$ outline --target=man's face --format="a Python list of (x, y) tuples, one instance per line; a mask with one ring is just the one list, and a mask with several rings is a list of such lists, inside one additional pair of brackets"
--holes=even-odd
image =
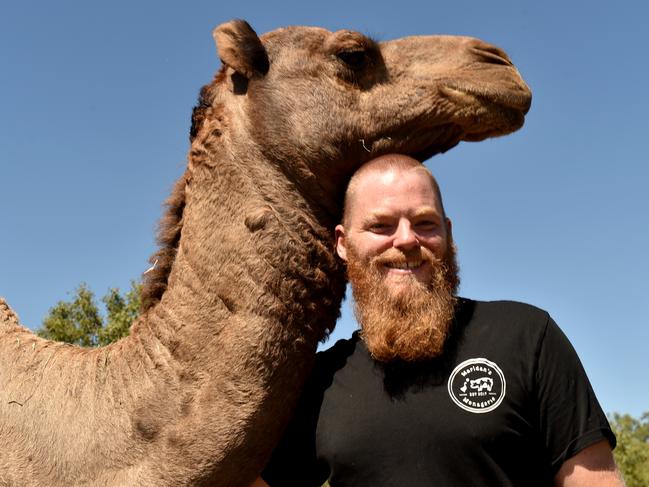
[(362, 329), (361, 336), (372, 356), (378, 361), (387, 362), (397, 359), (408, 361), (428, 360), (441, 354), (453, 320), (459, 281), (454, 247), (452, 242), (450, 221), (443, 216), (442, 206), (429, 175), (418, 169), (371, 169), (360, 175), (347, 201), (345, 225), (336, 226), (336, 242), (338, 255), (347, 262), (347, 274), (352, 287), (355, 304), (355, 312)]
[(444, 217), (442, 206), (430, 179), (424, 171), (413, 169), (376, 170), (365, 174), (358, 180), (347, 208), (346, 226), (338, 225), (336, 229), (336, 244), (338, 255), (348, 261), (349, 246), (361, 261), (369, 263), (372, 258), (377, 258), (377, 269), (388, 289), (397, 294), (414, 281), (424, 284), (429, 283), (433, 272), (430, 260), (424, 257), (429, 250), (437, 259), (443, 259), (449, 250), (451, 222)]

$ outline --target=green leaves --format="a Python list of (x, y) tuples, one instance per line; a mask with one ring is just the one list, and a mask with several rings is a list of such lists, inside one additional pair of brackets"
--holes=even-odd
[(100, 311), (94, 294), (84, 282), (77, 288), (71, 301), (59, 301), (49, 312), (37, 334), (43, 338), (70, 343), (86, 347), (93, 347), (106, 345), (128, 334), (131, 323), (139, 315), (141, 284), (132, 281), (130, 290), (122, 296), (118, 289), (110, 289), (102, 299), (106, 309), (105, 317)]
[(614, 452), (616, 462), (624, 477), (627, 487), (649, 487), (649, 411), (643, 414), (638, 420), (627, 414), (615, 413), (608, 418), (617, 438), (617, 446)]
[(107, 315), (104, 327), (99, 331), (99, 339), (100, 345), (105, 345), (125, 336), (129, 333), (130, 326), (134, 320), (139, 315), (140, 305), (141, 285), (132, 281), (130, 290), (123, 296), (119, 294), (119, 290), (114, 288), (110, 290), (102, 299), (107, 309)]

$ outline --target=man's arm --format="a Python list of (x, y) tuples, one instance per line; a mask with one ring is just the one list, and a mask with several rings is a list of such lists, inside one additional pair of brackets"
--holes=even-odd
[[(586, 448), (573, 457), (565, 461), (556, 475), (554, 481), (556, 487), (624, 487), (624, 482), (620, 473), (615, 463), (608, 441), (604, 440)], [(263, 483), (258, 487), (265, 487)]]

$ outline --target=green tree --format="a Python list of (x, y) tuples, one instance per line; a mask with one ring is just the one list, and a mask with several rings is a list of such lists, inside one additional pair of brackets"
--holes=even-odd
[(617, 437), (617, 446), (614, 452), (616, 462), (624, 477), (627, 487), (649, 487), (649, 410), (638, 419), (626, 414), (613, 413), (609, 418), (611, 426)]
[(139, 314), (141, 299), (141, 284), (132, 281), (130, 290), (126, 292), (124, 296), (120, 294), (118, 289), (114, 288), (110, 289), (106, 295), (102, 298), (107, 310), (106, 320), (104, 326), (99, 332), (99, 342), (101, 346), (110, 343), (128, 335), (132, 323)]
[(93, 347), (106, 345), (128, 334), (131, 322), (138, 316), (140, 305), (141, 284), (132, 281), (130, 290), (123, 295), (116, 289), (110, 289), (102, 299), (107, 311), (104, 316), (100, 311), (94, 294), (84, 282), (76, 289), (72, 301), (59, 301), (49, 312), (37, 334), (43, 338), (75, 344), (86, 347)]

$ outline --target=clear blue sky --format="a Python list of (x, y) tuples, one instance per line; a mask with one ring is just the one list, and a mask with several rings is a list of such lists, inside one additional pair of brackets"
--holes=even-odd
[[(352, 28), (382, 39), (437, 33), (472, 35), (499, 45), (508, 52), (533, 90), (534, 100), (524, 128), (514, 135), (475, 144), (465, 143), (426, 162), (440, 180), (459, 249), (463, 296), (481, 299), (516, 299), (547, 309), (570, 338), (581, 357), (605, 411), (638, 414), (649, 409), (648, 369), (649, 323), (649, 186), (647, 66), (649, 2), (542, 1), (441, 2), (406, 0), (395, 2), (329, 0), (321, 7), (303, 2), (40, 1), (11, 2), (3, 5), (0, 28), (0, 290), (28, 326), (36, 329), (51, 306), (70, 295), (82, 280), (101, 296), (111, 287), (127, 288), (131, 279), (139, 277), (155, 248), (153, 237), (163, 200), (185, 165), (190, 113), (200, 87), (211, 79), (219, 64), (211, 36), (212, 27), (236, 17), (247, 19), (259, 33), (290, 24), (317, 25), (331, 29)], [(355, 326), (347, 303), (335, 336), (348, 335)]]

